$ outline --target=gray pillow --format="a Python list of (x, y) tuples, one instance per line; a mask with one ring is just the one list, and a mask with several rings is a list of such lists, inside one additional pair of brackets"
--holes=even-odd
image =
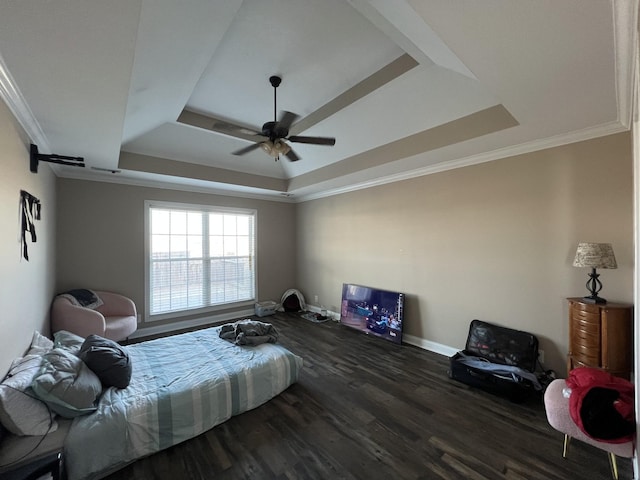
[(34, 378), (31, 387), (37, 397), (46, 402), (53, 411), (66, 418), (72, 418), (80, 415), (89, 414), (96, 410), (96, 404), (102, 390), (102, 386), (98, 377), (86, 366), (82, 360), (73, 354), (63, 349), (55, 348), (44, 356), (40, 372)]
[(128, 353), (118, 344), (111, 340), (92, 334), (87, 337), (82, 346), (78, 355), (86, 364), (100, 379), (104, 387), (126, 388), (130, 382), (132, 371), (132, 367)]

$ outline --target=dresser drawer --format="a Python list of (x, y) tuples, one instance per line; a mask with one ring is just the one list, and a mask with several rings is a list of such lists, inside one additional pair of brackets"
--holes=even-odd
[(582, 336), (591, 336), (600, 337), (601, 333), (601, 324), (599, 321), (595, 323), (578, 318), (573, 317), (575, 318), (571, 318), (571, 322), (570, 329), (572, 333), (572, 336), (577, 335)]
[(572, 321), (579, 322), (587, 324), (600, 324), (601, 319), (601, 315), (599, 313), (595, 313), (579, 310), (575, 310), (571, 312), (571, 317)]
[(585, 356), (600, 358), (600, 339), (587, 339), (584, 341), (576, 342), (572, 342), (571, 347), (571, 353), (580, 355)]
[(600, 308), (597, 304), (593, 304), (577, 302), (570, 302), (570, 307), (573, 313), (582, 312), (588, 314), (594, 314), (599, 317), (600, 315)]
[[(591, 349), (599, 353), (601, 346), (601, 337), (599, 333), (593, 334), (593, 332), (579, 329), (575, 329), (571, 331), (570, 345), (572, 346), (572, 350), (575, 350), (576, 348)], [(597, 356), (597, 353), (593, 354)]]

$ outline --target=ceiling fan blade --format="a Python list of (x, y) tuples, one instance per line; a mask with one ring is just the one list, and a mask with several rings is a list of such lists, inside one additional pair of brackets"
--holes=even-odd
[(213, 125), (213, 130), (225, 131), (231, 133), (240, 133), (245, 135), (249, 135), (262, 136), (262, 134), (254, 130), (248, 128), (222, 121), (216, 121)]
[(259, 148), (260, 148), (261, 143), (255, 143), (248, 146), (233, 152), (231, 153), (234, 155), (240, 156), (250, 152)]
[(300, 158), (295, 152), (295, 151), (291, 149), (284, 155), (292, 162), (298, 161)]
[(283, 130), (287, 132), (287, 135), (289, 129), (295, 120), (299, 118), (298, 114), (286, 111), (282, 111), (280, 119), (277, 123), (276, 128), (279, 130)]
[(324, 145), (331, 146), (335, 145), (335, 138), (329, 137), (320, 137), (298, 136), (292, 136), (287, 138), (289, 141), (297, 143), (302, 143), (320, 145)]

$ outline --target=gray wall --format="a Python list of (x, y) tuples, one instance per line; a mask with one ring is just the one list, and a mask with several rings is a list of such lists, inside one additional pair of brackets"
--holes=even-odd
[(476, 318), (535, 333), (540, 339), (547, 366), (564, 374), (568, 332), (566, 297), (586, 295), (587, 270), (571, 267), (578, 241), (613, 243), (619, 269), (600, 271), (604, 288), (601, 295), (610, 300), (631, 302), (633, 298), (633, 196), (631, 142), (628, 132), (565, 146), (302, 203), (297, 211), (298, 285), (311, 303), (318, 294), (318, 303), (338, 312), (342, 283), (355, 283), (407, 293), (405, 332), (420, 344), (463, 348), (471, 320)]
[[(49, 335), (49, 307), (54, 292), (55, 270), (55, 234), (56, 212), (55, 177), (47, 164), (41, 164), (37, 175), (29, 171), (29, 140), (4, 103), (0, 99), (0, 146), (2, 170), (0, 177), (0, 260), (0, 313), (0, 378), (4, 377), (12, 360), (23, 355), (29, 346), (34, 330)], [(25, 190), (40, 199), (42, 206), (42, 219), (35, 222), (37, 242), (28, 244), (29, 262), (21, 258), (19, 209), (20, 201), (20, 190)]]
[[(144, 200), (153, 200), (256, 209), (257, 213), (258, 253), (258, 300), (279, 300), (283, 292), (295, 285), (296, 260), (294, 253), (296, 249), (295, 226), (295, 205), (286, 203), (158, 189), (99, 182), (68, 179), (58, 179), (58, 202), (57, 291), (63, 291), (72, 288), (87, 288), (119, 292), (133, 298), (143, 319), (145, 314), (144, 229)], [(140, 324), (140, 328), (159, 325), (171, 321), (156, 321)], [(184, 321), (193, 317), (181, 317)]]

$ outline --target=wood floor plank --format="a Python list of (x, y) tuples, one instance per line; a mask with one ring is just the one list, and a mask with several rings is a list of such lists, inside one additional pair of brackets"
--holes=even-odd
[[(374, 480), (378, 479), (437, 480), (478, 479), (541, 480), (610, 479), (608, 460), (604, 452), (576, 441), (572, 442), (568, 460), (561, 457), (563, 435), (548, 426), (541, 397), (535, 397), (521, 404), (472, 388), (448, 378), (448, 358), (408, 345), (400, 346), (365, 335), (332, 322), (317, 324), (305, 320), (296, 314), (279, 314), (261, 319), (274, 325), (280, 333), (279, 342), (303, 358), (305, 364), (298, 382), (266, 404), (233, 418), (198, 437), (136, 462), (109, 476), (107, 480), (192, 479), (270, 479), (283, 480), (316, 479)], [(619, 458), (620, 479), (632, 479), (631, 460)]]

